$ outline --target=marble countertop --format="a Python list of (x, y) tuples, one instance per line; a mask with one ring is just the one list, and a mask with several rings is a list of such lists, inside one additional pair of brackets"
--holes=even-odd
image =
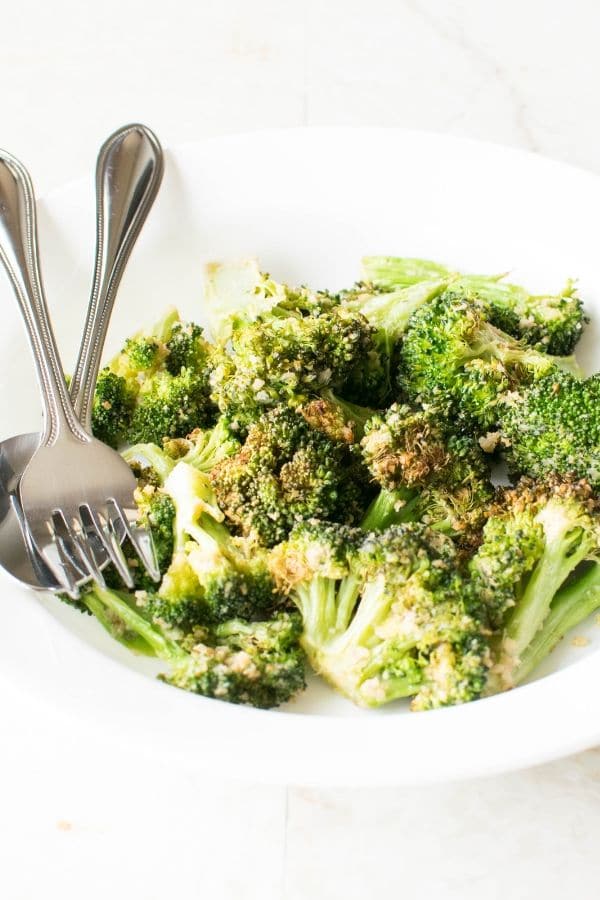
[[(334, 124), (407, 126), (464, 135), (524, 147), (600, 172), (598, 100), (600, 5), (590, 0), (506, 0), (502, 4), (472, 0), (294, 0), (172, 0), (105, 0), (92, 6), (71, 0), (24, 0), (3, 9), (0, 56), (3, 89), (1, 142), (28, 164), (41, 194), (90, 169), (101, 140), (115, 127), (133, 118), (151, 124), (166, 145), (214, 134), (271, 127)], [(532, 770), (491, 779), (425, 789), (321, 790), (230, 784), (154, 765), (88, 739), (77, 727), (30, 705), (28, 700), (0, 682), (2, 737), (0, 744), (0, 896), (8, 900), (138, 898), (153, 900), (179, 896), (217, 900), (348, 900), (400, 892), (430, 900), (468, 900), (597, 898), (600, 875), (600, 749)]]

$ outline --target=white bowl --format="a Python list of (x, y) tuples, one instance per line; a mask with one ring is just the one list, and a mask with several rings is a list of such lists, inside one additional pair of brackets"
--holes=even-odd
[[(466, 271), (510, 273), (536, 291), (559, 290), (567, 276), (576, 277), (593, 320), (580, 344), (580, 356), (588, 372), (596, 369), (600, 294), (597, 212), (600, 207), (600, 178), (526, 153), (464, 140), (399, 130), (314, 129), (278, 131), (216, 139), (170, 150), (163, 188), (124, 278), (113, 321), (109, 352), (130, 332), (160, 316), (166, 305), (176, 304), (184, 314), (202, 322), (201, 271), (206, 260), (254, 255), (277, 279), (334, 289), (351, 284), (358, 276), (361, 255), (383, 253), (430, 257)], [(156, 664), (133, 656), (109, 639), (95, 621), (50, 598), (24, 591), (6, 579), (0, 600), (3, 634), (0, 673), (37, 697), (119, 739), (188, 765), (228, 776), (308, 784), (414, 784), (492, 773), (545, 761), (593, 745), (600, 737), (600, 629), (593, 623), (577, 631), (590, 640), (585, 649), (564, 641), (532, 682), (511, 692), (461, 707), (412, 715), (401, 702), (380, 711), (360, 711), (314, 679), (303, 697), (276, 712), (252, 710), (186, 694), (155, 681)], [(40, 239), (47, 290), (67, 366), (73, 363), (90, 284), (95, 224), (92, 177), (52, 193), (40, 207)], [(30, 361), (13, 297), (4, 279), (0, 285), (5, 324), (0, 335), (0, 388), (3, 399), (3, 436), (39, 427), (39, 407)]]

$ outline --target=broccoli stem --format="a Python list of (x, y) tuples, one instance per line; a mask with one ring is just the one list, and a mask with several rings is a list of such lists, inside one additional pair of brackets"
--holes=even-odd
[(134, 445), (124, 450), (121, 454), (124, 460), (130, 465), (141, 459), (150, 465), (156, 473), (163, 485), (176, 464), (176, 460), (172, 459), (159, 447), (155, 444), (151, 443), (143, 443)]
[(90, 593), (86, 595), (84, 599), (85, 605), (111, 637), (133, 652), (143, 655), (152, 656), (156, 655), (153, 648), (137, 633), (126, 627), (121, 619), (108, 609), (104, 605), (97, 597)]
[(91, 589), (82, 599), (94, 615), (101, 609), (100, 621), (106, 627), (106, 622), (111, 622), (110, 634), (114, 634), (115, 620), (122, 623), (126, 630), (138, 635), (157, 657), (166, 661), (183, 659), (187, 656), (175, 642), (167, 638), (142, 616), (133, 609), (120, 593), (94, 585)]
[(555, 647), (565, 635), (600, 607), (600, 563), (594, 563), (584, 574), (562, 589), (555, 597), (549, 614), (544, 624), (521, 655), (518, 666), (513, 677), (515, 685), (522, 682), (542, 661)]
[(395, 490), (382, 489), (369, 506), (360, 525), (361, 529), (365, 531), (383, 531), (391, 525), (413, 521), (415, 517), (415, 508), (418, 504), (418, 491), (403, 487)]
[(589, 554), (590, 546), (581, 533), (581, 529), (573, 527), (573, 523), (568, 516), (561, 519), (559, 510), (557, 515), (546, 515), (542, 523), (545, 529), (547, 543), (543, 554), (528, 580), (526, 588), (510, 616), (504, 631), (503, 642), (509, 653), (514, 658), (519, 659), (543, 625), (549, 613), (554, 596), (570, 574)]

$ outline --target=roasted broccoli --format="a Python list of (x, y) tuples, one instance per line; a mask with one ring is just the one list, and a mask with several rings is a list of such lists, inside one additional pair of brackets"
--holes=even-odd
[[(251, 424), (268, 408), (284, 403), (294, 407), (323, 393), (346, 385), (353, 374), (373, 365), (374, 332), (364, 316), (347, 308), (335, 296), (276, 283), (261, 271), (253, 260), (234, 266), (213, 265), (209, 267), (207, 294), (221, 316), (216, 329), (221, 338), (219, 352), (215, 355), (211, 381), (214, 401), (243, 435)], [(362, 398), (361, 405), (367, 405), (368, 399)]]
[(438, 410), (412, 408), (405, 404), (395, 404), (384, 413), (376, 415), (367, 423), (361, 445), (365, 461), (372, 476), (382, 490), (368, 511), (361, 525), (365, 530), (382, 530), (394, 522), (421, 521), (433, 527), (467, 539), (483, 525), (493, 493), (489, 469), (485, 456), (476, 440), (470, 436), (454, 434)]
[(442, 414), (455, 415), (464, 426), (485, 431), (496, 426), (505, 397), (550, 372), (564, 370), (577, 371), (573, 358), (552, 357), (517, 341), (491, 324), (486, 316), (486, 306), (474, 295), (466, 296), (464, 292), (448, 290), (415, 312), (404, 337), (400, 357), (400, 385), (411, 401), (437, 407)]
[[(174, 511), (169, 561), (158, 590), (147, 589), (138, 595), (138, 601), (153, 620), (189, 631), (194, 625), (221, 622), (232, 618), (259, 619), (268, 616), (282, 601), (269, 572), (265, 552), (247, 540), (233, 538), (222, 521), (223, 516), (217, 506), (209, 481), (205, 475), (185, 462), (179, 462), (167, 478), (160, 494), (170, 500)], [(168, 550), (168, 535), (164, 534), (164, 547)], [(167, 525), (166, 513), (162, 521)]]
[(153, 442), (159, 444), (165, 438), (184, 437), (197, 427), (204, 428), (214, 423), (217, 410), (210, 399), (210, 372), (212, 368), (212, 346), (204, 339), (201, 327), (190, 323), (183, 323), (175, 310), (171, 310), (152, 330), (138, 334), (126, 341), (123, 348), (100, 374), (96, 389), (93, 414), (93, 427), (95, 435), (115, 448), (125, 443), (133, 444)]
[(369, 498), (367, 475), (361, 461), (345, 440), (336, 441), (311, 426), (301, 413), (281, 405), (267, 413), (251, 426), (244, 444), (239, 452), (219, 463), (209, 474), (218, 503), (229, 521), (244, 534), (269, 548), (285, 538), (296, 521), (316, 516), (344, 523), (360, 521)]
[(125, 378), (105, 368), (99, 373), (96, 385), (92, 411), (92, 429), (95, 436), (100, 440), (112, 447), (116, 448), (126, 441), (129, 426), (135, 403), (135, 396)]
[(581, 380), (561, 371), (552, 371), (526, 389), (511, 395), (502, 407), (499, 425), (501, 438), (510, 469), (513, 473), (541, 477), (554, 473), (571, 474), (588, 480), (596, 490), (600, 489), (600, 374)]
[(314, 520), (297, 525), (287, 542), (273, 551), (271, 564), (277, 580), (290, 594), (302, 614), (304, 628), (301, 642), (312, 666), (338, 690), (361, 706), (379, 706), (402, 697), (411, 697), (414, 709), (425, 709), (476, 699), (485, 689), (490, 659), (486, 635), (463, 601), (455, 573), (456, 552), (450, 539), (421, 525), (392, 526), (383, 533), (362, 535), (358, 532)]
[(557, 295), (531, 295), (525, 288), (504, 281), (504, 276), (461, 275), (429, 260), (385, 257), (367, 257), (363, 259), (363, 272), (366, 280), (372, 282), (381, 289), (394, 291), (410, 286), (417, 286), (433, 279), (442, 280), (455, 291), (474, 293), (486, 306), (490, 322), (509, 334), (554, 355), (566, 356), (572, 353), (587, 320), (573, 281), (568, 281), (564, 289)]
[[(478, 608), (480, 617), (496, 634), (493, 643), (494, 663), (488, 691), (501, 690), (515, 686), (531, 668), (523, 662), (532, 654), (538, 661), (542, 637), (557, 597), (562, 587), (571, 590), (570, 585), (576, 585), (578, 567), (584, 562), (597, 560), (600, 548), (600, 504), (587, 482), (556, 478), (540, 482), (524, 479), (513, 489), (507, 489), (484, 528), (483, 542), (469, 563), (468, 593), (472, 607)], [(585, 588), (574, 587), (569, 599), (582, 596), (581, 619), (588, 615), (590, 600)], [(574, 621), (574, 606), (570, 601), (567, 622)], [(556, 619), (551, 619), (551, 633), (556, 636)], [(530, 649), (533, 641), (536, 645), (535, 652)]]
[(169, 671), (161, 676), (165, 681), (184, 690), (233, 703), (265, 708), (271, 708), (287, 701), (305, 687), (304, 660), (299, 643), (301, 624), (298, 614), (283, 611), (266, 621), (250, 622), (231, 620), (210, 628), (199, 629), (194, 633), (178, 639), (147, 618), (143, 610), (138, 609), (129, 597), (123, 593), (94, 586), (82, 596), (84, 602), (114, 637), (119, 631), (128, 646), (155, 656), (169, 664)]

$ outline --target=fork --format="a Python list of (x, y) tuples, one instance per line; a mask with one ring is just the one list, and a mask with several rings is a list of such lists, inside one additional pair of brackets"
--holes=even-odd
[[(14, 288), (35, 362), (44, 412), (44, 421), (40, 444), (22, 475), (19, 486), (19, 500), (30, 540), (67, 594), (74, 598), (79, 596), (78, 573), (104, 584), (95, 552), (99, 546), (122, 571), (121, 539), (126, 536), (151, 577), (157, 581), (159, 577), (151, 540), (147, 532), (136, 527), (136, 511), (133, 495), (136, 483), (133, 473), (118, 453), (91, 436), (79, 421), (70, 399), (45, 301), (39, 268), (34, 192), (28, 173), (19, 161), (5, 152), (0, 152), (0, 256)], [(87, 356), (84, 369), (94, 365), (93, 348)]]

